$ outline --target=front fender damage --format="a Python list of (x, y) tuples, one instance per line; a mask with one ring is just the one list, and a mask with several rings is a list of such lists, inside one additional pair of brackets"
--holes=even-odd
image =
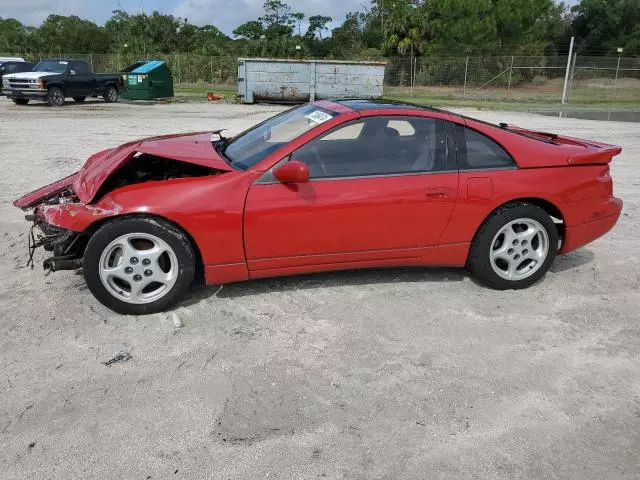
[(77, 203), (71, 203), (52, 205), (42, 204), (37, 207), (33, 215), (29, 215), (25, 218), (34, 222), (29, 234), (29, 255), (28, 264), (32, 269), (34, 265), (33, 256), (38, 247), (42, 247), (47, 251), (53, 252), (53, 256), (46, 258), (43, 263), (43, 267), (47, 273), (63, 270), (75, 270), (82, 267), (82, 258), (89, 235), (88, 231), (92, 225), (104, 219), (112, 217), (121, 213), (122, 207), (107, 197), (100, 202), (100, 206)]
[(15, 207), (34, 212), (25, 218), (33, 223), (29, 235), (29, 256), (28, 265), (33, 267), (34, 251), (40, 247), (53, 252), (53, 256), (45, 260), (44, 268), (48, 271), (80, 268), (88, 240), (101, 222), (114, 217), (130, 214), (148, 214), (163, 196), (162, 191), (150, 197), (139, 193), (142, 183), (170, 189), (178, 186), (178, 190), (185, 188), (183, 183), (191, 179), (216, 177), (234, 170), (219, 155), (212, 144), (210, 134), (191, 134), (155, 138), (129, 143), (115, 149), (104, 150), (90, 157), (79, 172), (25, 195), (14, 202)]
[(77, 203), (73, 203), (54, 205), (47, 205), (43, 204), (36, 209), (36, 216), (40, 216), (45, 223), (76, 232), (83, 232), (94, 223), (101, 220), (118, 215), (123, 211), (123, 207), (115, 202), (110, 197), (106, 197), (97, 205)]

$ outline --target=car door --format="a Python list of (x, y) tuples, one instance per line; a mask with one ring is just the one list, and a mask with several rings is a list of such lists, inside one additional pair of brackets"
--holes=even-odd
[(450, 218), (457, 196), (458, 174), (454, 164), (453, 139), (447, 136), (447, 121), (415, 116), (375, 116), (348, 122), (309, 142), (280, 163), (293, 159), (305, 162), (309, 166), (310, 182), (297, 184), (280, 184), (269, 172), (250, 187), (245, 207), (244, 228), (245, 248), (249, 270), (254, 271), (297, 266), (331, 264), (341, 262), (360, 262), (421, 257), (426, 249), (437, 244)]
[(88, 96), (93, 93), (93, 88), (92, 84), (93, 80), (93, 76), (89, 70), (88, 65), (84, 62), (75, 61), (70, 63), (70, 67), (68, 70), (69, 74), (67, 84), (66, 94), (71, 97)]

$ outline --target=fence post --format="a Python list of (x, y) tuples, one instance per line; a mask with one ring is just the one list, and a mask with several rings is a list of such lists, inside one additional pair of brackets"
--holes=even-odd
[(510, 95), (510, 90), (511, 86), (513, 69), (514, 61), (514, 56), (512, 56), (511, 59), (511, 63), (509, 73), (508, 87), (507, 94), (507, 100), (509, 99)]
[(214, 86), (214, 82), (213, 65), (213, 57), (210, 57), (210, 64), (211, 82), (211, 87), (213, 91)]
[(621, 60), (621, 55), (619, 55), (618, 58), (616, 71), (612, 92), (611, 100), (612, 104), (615, 98), (615, 95), (619, 73)]
[(176, 54), (176, 59), (178, 74), (178, 83), (180, 86), (181, 82), (181, 78), (180, 63), (180, 55), (178, 54)]
[(411, 44), (410, 66), (410, 88), (411, 96), (413, 96), (413, 44)]
[(577, 57), (577, 54), (578, 53), (574, 54), (571, 72), (571, 79), (569, 83), (569, 95), (572, 90), (575, 73)]
[(562, 97), (562, 104), (566, 104), (566, 99), (567, 91), (569, 76), (569, 72), (573, 55), (573, 51), (575, 39), (572, 35), (571, 39), (569, 53), (567, 61), (567, 65), (566, 69), (565, 78)]
[(469, 63), (469, 56), (466, 57), (465, 70), (464, 81), (463, 96), (466, 96), (467, 84), (468, 67)]

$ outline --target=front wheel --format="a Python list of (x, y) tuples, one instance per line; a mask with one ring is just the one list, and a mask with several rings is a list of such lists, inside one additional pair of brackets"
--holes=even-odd
[(196, 264), (196, 256), (190, 242), (183, 232), (172, 224), (159, 219), (139, 217), (113, 220), (100, 228), (90, 239), (85, 250), (83, 266), (85, 279), (89, 289), (100, 302), (117, 313), (135, 315), (149, 314), (163, 311), (177, 303), (185, 294), (193, 282)]
[(482, 225), (473, 241), (467, 264), (468, 268), (479, 281), (493, 288), (500, 290), (528, 288), (545, 275), (557, 254), (559, 238), (558, 231), (551, 217), (540, 207), (526, 203), (514, 203), (499, 208)]
[(64, 105), (65, 96), (63, 90), (58, 87), (50, 87), (47, 93), (46, 100), (49, 106), (56, 107), (60, 107)]
[(117, 102), (119, 98), (119, 94), (117, 89), (113, 86), (107, 86), (105, 90), (103, 98), (106, 103), (115, 103)]

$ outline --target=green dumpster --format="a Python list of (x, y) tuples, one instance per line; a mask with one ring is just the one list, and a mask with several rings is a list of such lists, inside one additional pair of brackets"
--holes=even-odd
[(127, 90), (120, 97), (132, 100), (151, 100), (159, 98), (174, 97), (173, 84), (173, 78), (171, 72), (164, 61), (154, 60), (148, 61), (140, 61), (124, 69), (121, 73)]

